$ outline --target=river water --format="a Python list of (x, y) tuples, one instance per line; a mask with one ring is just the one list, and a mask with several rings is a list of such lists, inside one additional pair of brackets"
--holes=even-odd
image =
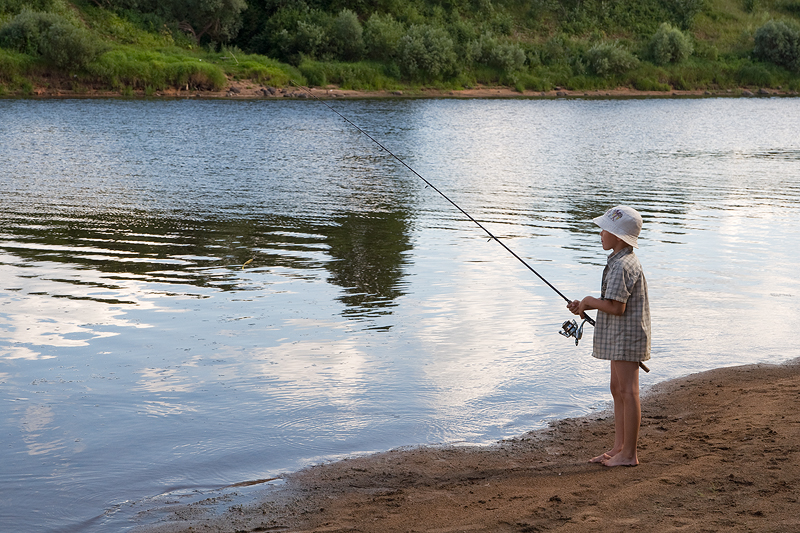
[[(485, 444), (544, 427), (553, 419), (582, 415), (607, 406), (608, 364), (591, 358), (591, 338), (578, 345), (556, 333), (571, 317), (560, 297), (411, 172), (317, 101), (0, 100), (0, 524), (5, 531), (123, 531), (159, 516), (148, 511), (224, 493), (232, 502), (250, 495), (222, 487), (348, 456), (419, 444)], [(653, 319), (653, 358), (641, 386), (717, 367), (757, 362), (777, 363), (800, 356), (795, 340), (800, 304), (800, 99), (718, 99), (624, 100), (351, 100), (332, 104), (471, 214), (567, 296), (597, 295), (605, 257), (592, 218), (619, 202), (637, 207), (645, 218), (638, 253), (648, 278)]]

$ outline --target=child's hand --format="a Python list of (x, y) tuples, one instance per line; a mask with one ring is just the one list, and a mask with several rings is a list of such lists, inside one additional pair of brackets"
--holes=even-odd
[(580, 315), (583, 311), (579, 308), (581, 307), (581, 302), (577, 300), (573, 300), (573, 301), (568, 303), (566, 307), (570, 310), (569, 311), (576, 315)]

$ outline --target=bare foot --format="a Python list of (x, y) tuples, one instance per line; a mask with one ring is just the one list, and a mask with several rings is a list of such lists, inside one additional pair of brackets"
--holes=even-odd
[(636, 456), (629, 458), (625, 457), (621, 454), (617, 454), (601, 462), (608, 467), (623, 466), (627, 466), (631, 467), (639, 465), (638, 459)]
[(603, 463), (608, 460), (609, 460), (614, 456), (613, 452), (607, 452), (592, 458), (587, 462), (592, 463)]

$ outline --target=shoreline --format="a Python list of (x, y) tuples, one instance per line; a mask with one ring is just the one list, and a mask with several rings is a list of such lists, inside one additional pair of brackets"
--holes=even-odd
[(474, 99), (547, 99), (580, 98), (600, 99), (611, 98), (671, 98), (678, 97), (691, 98), (714, 97), (789, 97), (798, 96), (798, 92), (779, 89), (751, 88), (742, 87), (733, 89), (699, 90), (641, 91), (624, 87), (600, 90), (570, 90), (560, 87), (547, 91), (528, 91), (520, 92), (508, 87), (481, 87), (458, 90), (444, 90), (427, 88), (407, 90), (383, 90), (369, 91), (342, 89), (336, 86), (306, 88), (295, 87), (277, 88), (255, 82), (246, 81), (232, 81), (222, 91), (193, 90), (189, 88), (155, 91), (149, 94), (139, 89), (126, 94), (118, 91), (87, 89), (77, 91), (58, 88), (35, 87), (30, 95), (5, 95), (0, 98), (9, 99), (27, 98), (32, 99), (110, 98), (121, 99), (222, 99), (239, 100), (295, 98), (300, 99), (313, 97), (328, 99), (371, 99), (394, 98), (416, 99), (439, 98)]
[(778, 365), (761, 364), (720, 368), (656, 384), (642, 396), (642, 423), (640, 435), (640, 465), (635, 468), (609, 468), (586, 461), (606, 449), (613, 438), (613, 416), (608, 411), (554, 422), (550, 427), (484, 447), (422, 447), (406, 448), (314, 466), (283, 476), (284, 486), (268, 490), (256, 504), (232, 506), (219, 516), (204, 509), (203, 501), (170, 510), (159, 522), (134, 529), (139, 533), (292, 531), (297, 532), (428, 532), (483, 531), (487, 532), (586, 531), (612, 532), (627, 529), (654, 531), (783, 531), (800, 529), (800, 386), (800, 358)]

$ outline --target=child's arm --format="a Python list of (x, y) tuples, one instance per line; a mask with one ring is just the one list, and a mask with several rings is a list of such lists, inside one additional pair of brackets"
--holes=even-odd
[(574, 314), (585, 318), (584, 312), (588, 310), (598, 310), (611, 315), (621, 316), (625, 311), (626, 303), (608, 299), (600, 299), (588, 296), (579, 301), (575, 300), (571, 302), (567, 305), (568, 309)]

